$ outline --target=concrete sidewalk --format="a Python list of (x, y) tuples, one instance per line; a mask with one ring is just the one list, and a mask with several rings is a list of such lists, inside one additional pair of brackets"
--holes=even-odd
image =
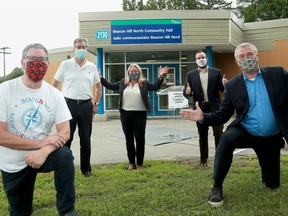
[[(113, 136), (116, 134), (123, 133), (120, 120), (118, 119), (107, 120), (109, 121), (99, 122), (93, 122), (93, 129), (91, 139), (92, 144), (91, 161), (92, 164), (127, 162), (128, 163), (125, 139)], [(145, 144), (145, 160), (168, 159), (174, 159), (178, 157), (199, 157), (198, 137), (192, 137), (188, 139), (154, 146)], [(176, 127), (178, 128), (183, 126), (187, 130), (191, 130), (191, 134), (197, 134), (197, 129), (194, 122), (187, 121), (180, 119), (169, 119), (165, 118), (163, 119), (148, 119), (146, 129), (165, 127), (173, 129)], [(71, 147), (75, 158), (75, 164), (79, 165), (80, 157), (79, 153), (80, 149), (78, 131), (75, 132), (73, 143)], [(214, 155), (214, 147), (213, 149), (214, 142), (211, 141), (210, 155)], [(150, 136), (149, 135), (146, 131), (146, 136)]]
[[(174, 129), (182, 128), (185, 130), (191, 130), (191, 138), (176, 142), (172, 142), (155, 146), (149, 145), (146, 144), (145, 149), (144, 165), (146, 160), (173, 159), (195, 159), (195, 163), (199, 163), (200, 154), (199, 149), (197, 128), (195, 122), (185, 120), (171, 117), (172, 118), (154, 119), (148, 119), (146, 129), (160, 128), (162, 127)], [(128, 162), (125, 141), (125, 139), (113, 136), (116, 134), (123, 133), (120, 120), (118, 119), (108, 119), (108, 121), (100, 122), (93, 122), (93, 130), (91, 138), (92, 145), (91, 160), (91, 164), (100, 164), (111, 163)], [(80, 160), (80, 146), (79, 142), (78, 131), (76, 130), (71, 148), (75, 158), (75, 164), (79, 166)], [(213, 161), (215, 150), (214, 140), (212, 128), (210, 126), (209, 131), (209, 161)], [(236, 155), (248, 155), (255, 154), (252, 149), (236, 149)], [(287, 147), (282, 152), (287, 155)], [(224, 130), (230, 122), (230, 121), (225, 124)], [(146, 133), (146, 137), (150, 135)]]

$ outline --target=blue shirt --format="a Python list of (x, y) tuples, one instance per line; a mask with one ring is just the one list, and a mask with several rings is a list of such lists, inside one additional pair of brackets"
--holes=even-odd
[(271, 105), (267, 90), (264, 81), (260, 68), (257, 75), (254, 79), (249, 80), (243, 73), (243, 76), (248, 93), (249, 103), (249, 108), (248, 112), (244, 118), (241, 122), (241, 125), (251, 134), (255, 136), (259, 136), (263, 137), (275, 135), (280, 132), (279, 128), (278, 128), (274, 114)]

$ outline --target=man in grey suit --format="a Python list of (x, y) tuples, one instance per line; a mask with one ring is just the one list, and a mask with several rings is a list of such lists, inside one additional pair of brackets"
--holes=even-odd
[[(187, 75), (185, 87), (183, 91), (183, 94), (187, 99), (192, 96), (193, 100), (193, 108), (195, 108), (195, 103), (197, 100), (202, 111), (206, 113), (213, 112), (219, 109), (221, 103), (220, 92), (224, 92), (224, 83), (227, 81), (223, 75), (221, 70), (216, 68), (210, 68), (207, 64), (207, 58), (205, 53), (200, 49), (195, 56), (195, 60), (198, 66), (198, 68), (189, 72)], [(208, 144), (208, 134), (209, 126), (201, 124), (196, 123), (199, 137), (200, 157), (200, 165), (207, 165), (208, 153), (209, 153)], [(218, 125), (214, 125), (212, 126), (215, 143), (215, 148), (217, 148), (221, 134), (223, 133), (223, 123)]]
[(253, 44), (247, 43), (241, 43), (235, 50), (234, 56), (237, 64), (242, 72), (227, 82), (225, 86), (223, 101), (219, 110), (213, 113), (203, 113), (200, 108), (198, 102), (196, 102), (196, 110), (181, 110), (180, 115), (187, 119), (194, 121), (199, 121), (204, 125), (217, 125), (226, 123), (236, 110), (236, 118), (222, 135), (216, 151), (214, 165), (214, 184), (209, 197), (209, 203), (215, 206), (220, 206), (223, 202), (223, 194), (222, 185), (231, 165), (235, 148), (253, 148), (258, 158), (261, 171), (262, 183), (273, 190), (280, 186), (280, 150), (284, 147), (285, 143), (283, 137), (288, 141), (288, 74), (283, 67), (272, 67), (260, 68), (257, 48)]

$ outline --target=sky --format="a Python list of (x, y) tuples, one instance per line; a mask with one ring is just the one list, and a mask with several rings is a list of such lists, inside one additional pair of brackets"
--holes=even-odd
[[(6, 75), (10, 73), (16, 67), (21, 67), (21, 57), (23, 49), (29, 44), (37, 42), (43, 44), (47, 49), (51, 49), (63, 47), (68, 47), (73, 45), (73, 40), (79, 36), (79, 27), (78, 16), (79, 12), (89, 12), (112, 11), (122, 11), (122, 0), (39, 0), (0, 0), (0, 25), (1, 29), (0, 34), (0, 48), (5, 47), (10, 47), (6, 51), (12, 54), (5, 54), (5, 67)], [(4, 56), (1, 52), (0, 57), (0, 77), (4, 76)]]

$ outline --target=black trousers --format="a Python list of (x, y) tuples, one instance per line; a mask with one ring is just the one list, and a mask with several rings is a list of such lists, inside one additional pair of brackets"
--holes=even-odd
[[(196, 123), (198, 131), (199, 138), (200, 156), (200, 160), (202, 163), (206, 163), (209, 156), (209, 151), (208, 136), (209, 126), (203, 125), (197, 122)], [(213, 125), (215, 126), (211, 126), (213, 130), (214, 141), (215, 143), (215, 149), (218, 146), (220, 138), (223, 133), (223, 130), (224, 126), (222, 125)], [(208, 105), (204, 105), (203, 110), (203, 112), (207, 113), (211, 112), (210, 106)]]
[(65, 146), (66, 144), (70, 149), (73, 139), (77, 124), (78, 126), (78, 133), (80, 141), (80, 168), (82, 172), (87, 171), (91, 171), (91, 166), (90, 162), (91, 154), (91, 135), (92, 131), (93, 111), (93, 105), (91, 101), (90, 100), (87, 102), (83, 103), (79, 103), (79, 104), (74, 101), (69, 101), (68, 99), (67, 104), (72, 116), (72, 118), (70, 121), (70, 139), (66, 142)]
[(57, 192), (56, 197), (57, 202), (56, 203), (58, 211), (60, 216), (65, 215), (65, 213), (70, 212), (74, 210), (75, 197), (74, 174), (74, 165), (73, 158), (71, 150), (64, 146), (64, 147), (58, 149), (51, 153), (47, 158), (44, 164), (38, 169), (34, 169), (29, 166), (22, 170), (18, 172), (14, 173), (9, 173), (2, 171), (2, 178), (4, 189), (8, 199), (10, 210), (10, 216), (30, 216), (33, 211), (33, 196), (35, 181), (38, 173), (44, 173), (54, 171), (54, 181), (55, 187)]
[[(147, 111), (126, 111), (122, 109), (121, 112), (121, 118), (122, 128), (125, 135), (126, 141), (126, 146), (128, 159), (130, 164), (135, 164), (135, 158), (137, 158), (137, 165), (142, 165), (144, 160), (145, 148), (145, 136), (147, 117)], [(135, 149), (134, 138), (135, 137), (136, 143), (136, 147)]]
[(258, 158), (261, 169), (261, 175), (263, 183), (268, 187), (272, 188), (278, 188), (280, 185), (280, 150), (284, 147), (285, 143), (281, 135), (278, 135), (266, 137), (262, 137), (252, 136), (240, 125), (234, 127), (228, 128), (223, 134), (220, 139), (219, 144), (216, 150), (214, 168), (214, 173), (213, 178), (216, 185), (222, 185), (231, 165), (233, 157), (233, 151), (237, 148), (253, 148)]

